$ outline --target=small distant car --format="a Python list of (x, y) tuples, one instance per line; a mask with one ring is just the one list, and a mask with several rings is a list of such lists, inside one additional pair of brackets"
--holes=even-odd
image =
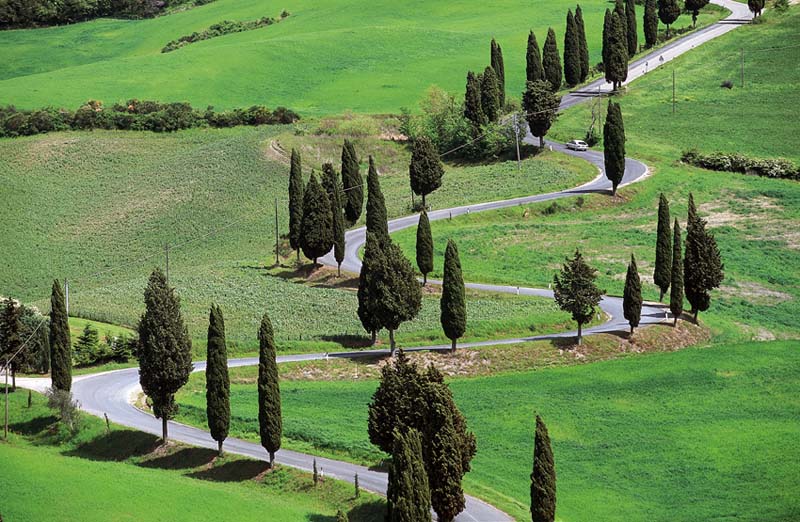
[(587, 151), (589, 147), (587, 143), (581, 140), (570, 140), (566, 145), (567, 148), (572, 150), (579, 151)]

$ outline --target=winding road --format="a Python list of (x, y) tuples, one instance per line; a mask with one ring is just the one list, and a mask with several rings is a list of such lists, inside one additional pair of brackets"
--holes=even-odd
[[(76, 376), (73, 382), (73, 392), (83, 410), (100, 417), (106, 413), (112, 422), (157, 435), (161, 433), (161, 421), (133, 406), (132, 402), (140, 390), (137, 367), (90, 375)], [(752, 17), (746, 5), (732, 0), (712, 0), (716, 4), (731, 10), (731, 15), (724, 20), (676, 40), (630, 64), (627, 83), (701, 44), (731, 30)], [(587, 193), (610, 193), (610, 184), (603, 174), (603, 154), (595, 151), (574, 152), (557, 143), (548, 143), (556, 150), (585, 159), (598, 167), (600, 175), (588, 183), (569, 190), (439, 210), (429, 213), (430, 220), (434, 220), (561, 198)], [(317, 457), (317, 463), (327, 476), (353, 483), (356, 472), (362, 488), (381, 494), (386, 493), (387, 474), (349, 463)], [(456, 518), (458, 522), (478, 521), (489, 522), (513, 520), (508, 515), (481, 500), (468, 496), (465, 510)], [(605, 296), (599, 305), (609, 318), (605, 323), (586, 329), (584, 333), (627, 331), (629, 326), (622, 316), (622, 298)], [(192, 445), (214, 449), (218, 446), (207, 431), (170, 421), (170, 438)], [(346, 232), (346, 254), (342, 269), (357, 273), (362, 265), (357, 253), (366, 240), (364, 227)], [(599, 80), (563, 97), (560, 108), (565, 109), (611, 89), (603, 80)], [(278, 363), (323, 359), (329, 357), (358, 357), (388, 353), (387, 349), (367, 351), (279, 356)], [(551, 290), (511, 286), (468, 283), (467, 288), (523, 295), (552, 297)], [(260, 445), (229, 437), (225, 443), (226, 451), (262, 460), (267, 460), (267, 454)], [(312, 468), (315, 456), (282, 449), (276, 456), (279, 463), (308, 471)], [(557, 334), (469, 343), (460, 343), (462, 347), (508, 344), (548, 338), (574, 336), (575, 331)], [(640, 180), (648, 176), (648, 169), (643, 163), (627, 158), (623, 186)], [(642, 312), (642, 324), (660, 323), (667, 318), (664, 306), (646, 303)], [(20, 378), (16, 380), (20, 386), (42, 391), (51, 384), (48, 378)], [(390, 220), (388, 229), (392, 232), (417, 225), (417, 215)], [(257, 358), (229, 359), (229, 367), (258, 365)], [(414, 350), (448, 349), (449, 344), (409, 349)], [(337, 265), (330, 254), (321, 260), (332, 267)], [(194, 371), (205, 371), (205, 362), (197, 362)], [(527, 135), (526, 141), (533, 142), (533, 136)]]

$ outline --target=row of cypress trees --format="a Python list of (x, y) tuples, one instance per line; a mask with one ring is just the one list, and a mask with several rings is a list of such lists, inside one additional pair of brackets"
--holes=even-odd
[(490, 45), (490, 63), (482, 73), (475, 74), (472, 70), (467, 73), (464, 107), (464, 116), (471, 123), (474, 133), (477, 133), (481, 126), (490, 123), (497, 121), (505, 104), (505, 75), (502, 48), (493, 38)]

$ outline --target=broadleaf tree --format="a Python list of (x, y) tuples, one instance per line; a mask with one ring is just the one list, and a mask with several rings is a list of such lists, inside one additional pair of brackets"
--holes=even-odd
[(553, 287), (555, 300), (560, 309), (571, 314), (572, 318), (578, 323), (577, 342), (580, 346), (582, 342), (582, 326), (590, 321), (594, 315), (595, 309), (602, 297), (602, 292), (595, 284), (597, 270), (586, 263), (580, 251), (576, 249), (574, 257), (567, 259), (559, 273), (555, 275)]
[(544, 138), (552, 125), (558, 117), (558, 109), (562, 98), (553, 92), (550, 85), (547, 81), (537, 81), (535, 82), (527, 82), (526, 90), (523, 94), (523, 108), (526, 113), (526, 117), (531, 133), (539, 138), (539, 146), (544, 148)]

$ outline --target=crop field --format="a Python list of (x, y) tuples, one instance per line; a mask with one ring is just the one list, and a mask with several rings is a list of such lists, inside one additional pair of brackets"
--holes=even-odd
[[(560, 49), (563, 45), (566, 11), (576, 3), (562, 0), (545, 4), (520, 0), (504, 0), (488, 3), (447, 1), (438, 2), (370, 0), (293, 0), (281, 4), (259, 0), (218, 0), (207, 5), (151, 20), (121, 20), (103, 19), (73, 25), (34, 30), (4, 31), (0, 36), (0, 55), (15, 57), (0, 64), (0, 103), (29, 108), (54, 105), (75, 108), (91, 98), (110, 104), (133, 98), (167, 101), (188, 101), (199, 108), (211, 105), (221, 109), (259, 104), (290, 107), (304, 116), (339, 113), (346, 110), (375, 113), (397, 112), (401, 106), (413, 107), (428, 86), (435, 83), (452, 92), (463, 92), (467, 69), (482, 70), (489, 62), (489, 42), (494, 36), (504, 49), (508, 94), (516, 96), (523, 90), (526, 40), (529, 29), (534, 29), (542, 46), (548, 26), (555, 28)], [(203, 41), (169, 53), (160, 53), (167, 42), (225, 20), (248, 21), (266, 16), (277, 17), (284, 8), (291, 16), (275, 25)], [(582, 3), (592, 64), (599, 62), (603, 13), (610, 4), (597, 0)], [(720, 17), (720, 9), (707, 8), (698, 22), (703, 24)], [(690, 16), (681, 16), (675, 27), (690, 25)], [(639, 19), (644, 7), (638, 6)]]
[[(800, 389), (800, 357), (796, 344), (788, 341), (691, 348), (678, 352), (635, 356), (592, 364), (449, 380), (457, 402), (477, 436), (478, 452), (465, 482), (466, 489), (523, 520), (527, 518), (534, 412), (541, 414), (549, 426), (558, 476), (558, 519), (574, 521), (694, 521), (728, 514), (742, 521), (791, 521), (800, 516), (796, 502), (800, 490), (794, 464), (800, 456), (797, 446), (785, 443), (800, 436), (797, 420), (800, 410), (796, 397)], [(367, 441), (367, 405), (377, 385), (375, 381), (340, 380), (327, 382), (283, 381), (281, 385), (286, 446), (348, 456), (352, 460), (373, 463), (383, 455)], [(257, 439), (256, 368), (240, 368), (232, 372), (232, 435)], [(200, 374), (179, 397), (182, 422), (205, 426), (204, 383)], [(754, 486), (754, 482), (771, 484), (768, 488)]]

